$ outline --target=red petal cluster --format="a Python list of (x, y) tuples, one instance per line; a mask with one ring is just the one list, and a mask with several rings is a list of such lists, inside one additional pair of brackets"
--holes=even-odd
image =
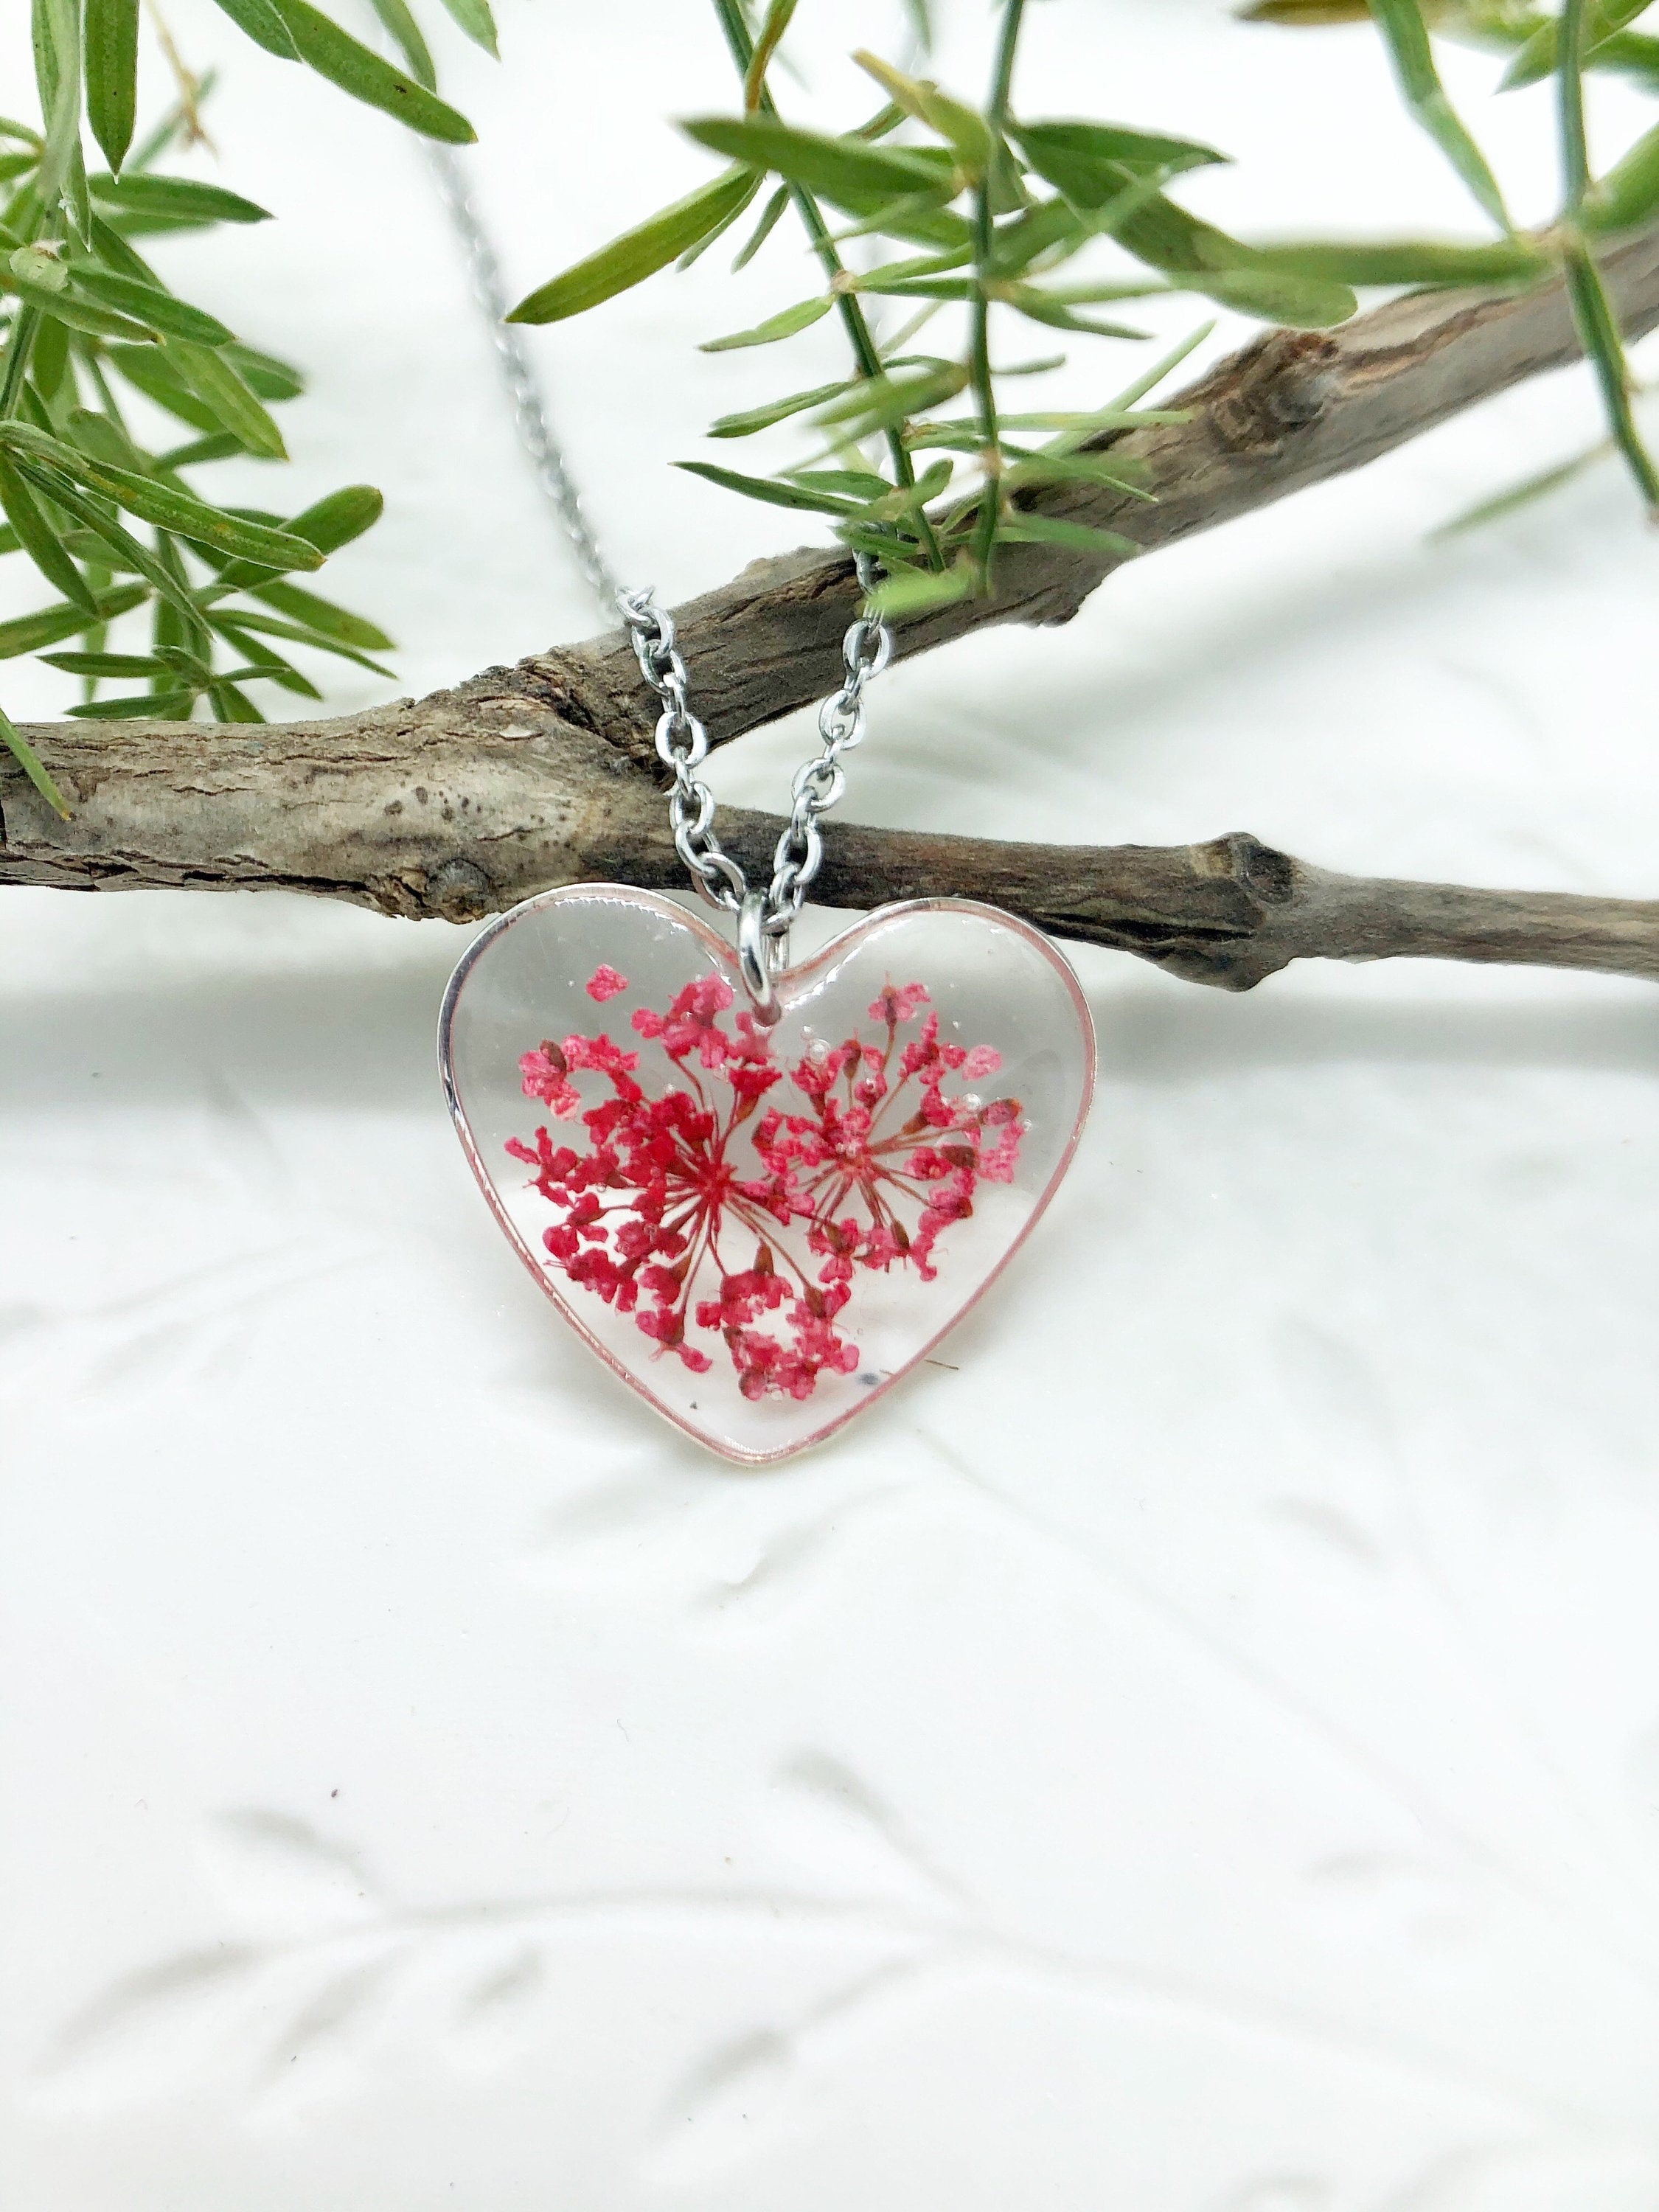
[[(791, 1070), (774, 1061), (770, 1036), (744, 1010), (726, 1025), (734, 993), (712, 972), (685, 986), (665, 1012), (639, 1006), (630, 1018), (638, 1036), (659, 1044), (679, 1079), (653, 1097), (635, 1078), (641, 1057), (603, 1035), (545, 1041), (520, 1060), (523, 1091), (566, 1121), (580, 1119), (587, 1143), (556, 1145), (548, 1127), (507, 1145), (559, 1216), (542, 1242), (566, 1278), (634, 1317), (639, 1328), (699, 1374), (710, 1370), (712, 1347), (723, 1344), (744, 1396), (810, 1397), (822, 1372), (853, 1373), (859, 1351), (838, 1329), (860, 1271), (913, 1267), (923, 1280), (935, 1279), (934, 1248), (946, 1227), (970, 1215), (979, 1181), (1012, 1181), (1025, 1127), (1017, 1099), (981, 1100), (946, 1085), (995, 1074), (1001, 1059), (989, 1045), (966, 1048), (945, 1041), (922, 984), (886, 985), (868, 1010), (875, 1035), (814, 1043)], [(597, 1003), (627, 991), (627, 979), (602, 965), (585, 988)], [(608, 1079), (609, 1092), (590, 1105), (574, 1078), (586, 1072)], [(787, 1073), (798, 1100), (757, 1110)]]

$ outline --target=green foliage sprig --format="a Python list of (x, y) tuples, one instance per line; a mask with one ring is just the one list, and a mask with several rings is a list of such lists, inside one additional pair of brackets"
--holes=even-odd
[[(1203, 331), (1091, 414), (1011, 406), (1007, 379), (1060, 366), (1059, 358), (999, 368), (993, 359), (993, 319), (1012, 315), (1047, 330), (1121, 343), (1146, 334), (1089, 311), (1139, 295), (1187, 293), (1272, 324), (1325, 328), (1353, 313), (1359, 288), (1498, 283), (1524, 289), (1563, 276), (1617, 443), (1650, 506), (1659, 504), (1659, 483), (1631, 414), (1629, 366), (1594, 256), (1597, 244), (1659, 209), (1659, 129), (1596, 180), (1583, 146), (1582, 72), (1613, 69), (1659, 88), (1659, 43), (1629, 28), (1649, 0), (1565, 0), (1559, 17), (1505, 0), (1261, 0), (1242, 12), (1257, 21), (1303, 27), (1369, 20), (1380, 33), (1403, 100), (1462, 179), (1492, 233), (1486, 239), (1244, 242), (1188, 212), (1171, 192), (1183, 175), (1226, 160), (1212, 148), (1165, 132), (1097, 121), (1023, 118), (1012, 100), (1024, 0), (1003, 0), (991, 87), (979, 106), (866, 52), (853, 56), (885, 95), (883, 106), (854, 127), (832, 133), (783, 119), (768, 87), (768, 67), (785, 40), (796, 0), (772, 0), (757, 28), (733, 0), (713, 0), (744, 85), (741, 114), (687, 120), (686, 134), (731, 165), (708, 184), (538, 288), (514, 309), (514, 320), (544, 324), (588, 310), (665, 267), (695, 259), (775, 182), (734, 269), (751, 261), (793, 201), (823, 264), (827, 287), (749, 328), (706, 342), (708, 352), (781, 343), (839, 309), (853, 348), (852, 374), (718, 419), (709, 435), (728, 441), (805, 421), (820, 448), (805, 461), (763, 475), (701, 459), (680, 465), (733, 493), (830, 517), (842, 542), (882, 564), (878, 605), (900, 615), (993, 588), (998, 547), (1036, 540), (1121, 557), (1137, 550), (1129, 539), (1032, 510), (1020, 495), (1044, 485), (1085, 483), (1141, 491), (1133, 462), (1110, 451), (1118, 432), (1159, 416), (1138, 406)], [(1511, 85), (1555, 76), (1565, 183), (1559, 215), (1540, 229), (1517, 230), (1492, 167), (1446, 94), (1434, 52), (1442, 34), (1512, 51)], [(966, 342), (952, 353), (917, 350), (920, 329), (951, 305), (966, 309)], [(863, 310), (871, 302), (915, 302), (915, 312), (893, 338), (878, 343)], [(1117, 270), (1067, 282), (1067, 266), (1099, 240), (1121, 249)], [(850, 239), (874, 239), (894, 257), (854, 271), (837, 252)]]
[[(220, 224), (262, 224), (268, 212), (230, 189), (158, 168), (178, 143), (200, 135), (198, 106), (211, 86), (183, 79), (177, 104), (137, 149), (140, 0), (30, 0), (39, 125), (0, 118), (0, 552), (27, 560), (57, 599), (0, 626), (0, 659), (32, 653), (82, 680), (80, 718), (188, 717), (200, 707), (221, 721), (262, 721), (252, 690), (261, 685), (315, 700), (320, 690), (281, 647), (337, 655), (389, 677), (375, 658), (392, 643), (379, 625), (293, 581), (374, 523), (383, 501), (371, 487), (347, 487), (295, 515), (222, 505), (194, 487), (195, 470), (234, 457), (283, 461), (287, 447), (272, 410), (302, 391), (299, 371), (239, 338), (215, 313), (176, 295), (134, 242)], [(431, 138), (461, 143), (475, 136), (466, 119), (437, 96), (429, 50), (404, 0), (376, 0), (377, 11), (409, 63), (406, 76), (306, 0), (217, 0), (224, 14), (269, 55), (310, 67), (343, 90)], [(0, 734), (50, 804), (67, 816), (69, 805), (49, 770), (1, 711)], [(487, 0), (444, 0), (463, 30), (493, 52), (496, 33)], [(134, 420), (133, 393), (184, 433), (159, 447), (145, 443)], [(110, 624), (148, 608), (148, 649), (111, 651)]]

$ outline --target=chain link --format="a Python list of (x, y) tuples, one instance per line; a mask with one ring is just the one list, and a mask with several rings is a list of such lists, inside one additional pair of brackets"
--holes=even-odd
[[(672, 617), (657, 606), (652, 589), (617, 591), (616, 602), (623, 613), (643, 680), (664, 703), (654, 732), (657, 756), (675, 777), (668, 804), (677, 851), (704, 898), (729, 913), (741, 913), (749, 888), (741, 866), (721, 846), (713, 827), (715, 803), (712, 790), (695, 774), (708, 753), (708, 732), (689, 704), (689, 672), (678, 650)], [(781, 944), (823, 866), (823, 848), (819, 817), (841, 801), (847, 781), (842, 756), (855, 748), (865, 736), (865, 687), (888, 665), (892, 643), (890, 630), (876, 617), (861, 614), (843, 635), (843, 683), (821, 704), (817, 716), (822, 750), (797, 771), (793, 781), (791, 817), (775, 849), (771, 884), (765, 893), (761, 927), (768, 939)], [(867, 594), (873, 580), (869, 563), (858, 556), (860, 583)]]

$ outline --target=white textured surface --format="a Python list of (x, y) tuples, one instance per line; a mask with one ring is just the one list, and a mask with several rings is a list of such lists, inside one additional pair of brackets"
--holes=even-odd
[[(766, 1477), (734, 1476), (654, 1425), (556, 1325), (480, 1206), (438, 1097), (430, 1027), (459, 933), (277, 899), (3, 900), (4, 1966), (0, 2039), (7, 2212), (1651, 2212), (1659, 2201), (1659, 1498), (1653, 1373), (1659, 1015), (1638, 987), (1513, 974), (1305, 969), (1237, 1002), (1085, 953), (1104, 1081), (1074, 1182), (1012, 1277), (930, 1373), (820, 1456)], [(1425, 524), (1589, 431), (1576, 377), (1529, 389), (1376, 469), (1124, 575), (1064, 635), (998, 635), (889, 678), (849, 809), (868, 818), (1103, 839), (1252, 830), (1336, 865), (1594, 889), (1650, 889), (1659, 787), (1648, 647), (1658, 558), (1609, 472), (1504, 530), (1425, 550)], [(318, 368), (297, 434), (303, 489), (366, 473), (398, 487), (385, 528), (340, 562), (340, 590), (393, 619), (412, 688), (590, 626), (520, 469), (416, 157), (394, 131), (247, 53), (204, 3), (172, 9), (193, 52), (233, 60), (218, 120), (228, 179), (281, 212), (264, 234), (185, 248), (207, 302)], [(1241, 225), (1388, 219), (1347, 172), (1392, 177), (1400, 222), (1460, 219), (1359, 34), (1314, 46), (1229, 28), (1212, 0), (1064, 1), (1033, 12), (1029, 101), (1206, 131), (1246, 158), (1202, 200)], [(453, 58), (517, 279), (526, 283), (698, 168), (653, 118), (728, 97), (698, 10), (507, 4), (509, 70)], [(699, 358), (689, 342), (781, 304), (787, 274), (726, 281), (714, 264), (547, 337), (571, 439), (625, 568), (682, 592), (793, 533), (665, 467), (776, 363)], [(769, 799), (798, 729), (727, 757), (725, 787)], [(1520, 157), (1536, 104), (1501, 118)]]

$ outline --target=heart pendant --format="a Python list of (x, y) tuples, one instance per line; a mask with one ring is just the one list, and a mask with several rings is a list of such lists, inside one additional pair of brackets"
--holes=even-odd
[(777, 1018), (763, 1027), (750, 1007), (735, 952), (705, 923), (666, 898), (621, 886), (583, 884), (535, 896), (486, 927), (459, 963), (442, 1005), (439, 1054), (449, 1107), (482, 1191), (517, 1252), (567, 1321), (653, 1407), (702, 1444), (740, 1463), (771, 1462), (825, 1438), (872, 1404), (927, 1355), (1000, 1272), (1048, 1205), (1073, 1158), (1092, 1094), (1093, 1025), (1071, 968), (1039, 932), (988, 907), (964, 902), (920, 901), (883, 908), (776, 979)]

